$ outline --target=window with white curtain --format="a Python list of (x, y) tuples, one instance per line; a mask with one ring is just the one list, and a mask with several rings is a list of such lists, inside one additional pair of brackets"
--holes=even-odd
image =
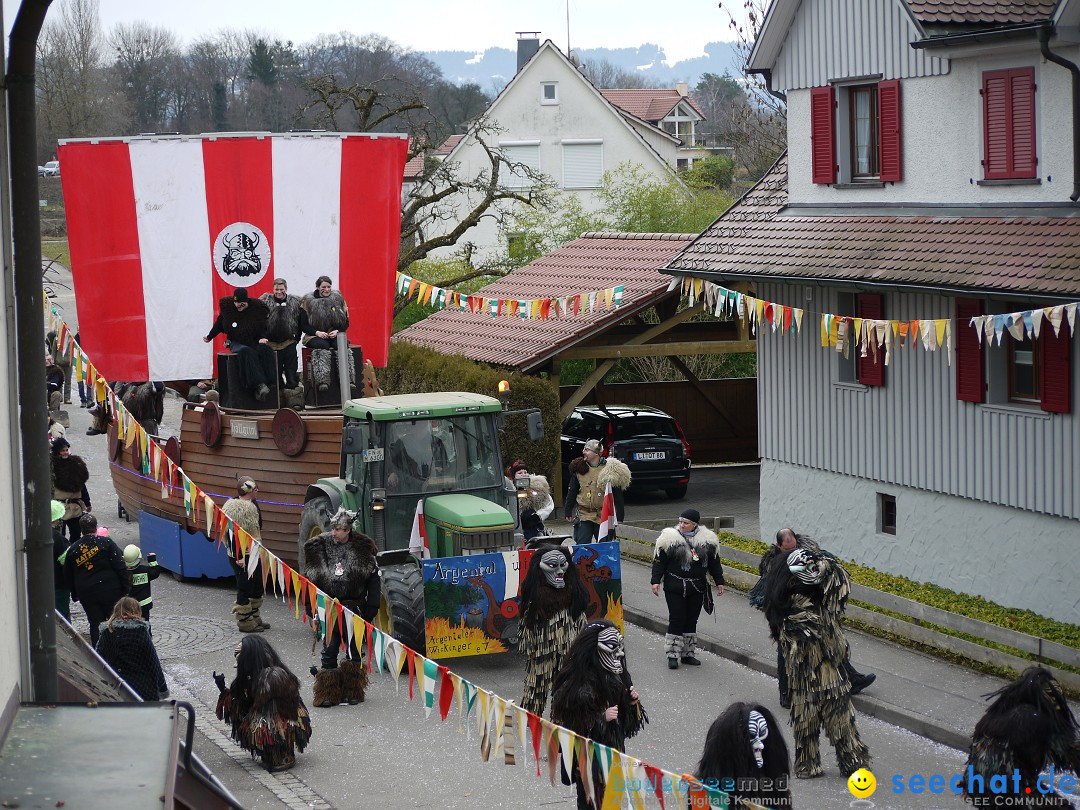
[(603, 160), (603, 140), (566, 140), (562, 141), (563, 153), (563, 189), (583, 189), (599, 187), (604, 171)]
[(522, 164), (515, 170), (508, 169), (505, 165), (500, 167), (500, 181), (503, 188), (516, 189), (532, 188), (533, 182), (522, 169), (526, 167), (536, 172), (540, 172), (540, 141), (528, 141), (500, 142), (499, 146), (506, 159), (513, 164)]

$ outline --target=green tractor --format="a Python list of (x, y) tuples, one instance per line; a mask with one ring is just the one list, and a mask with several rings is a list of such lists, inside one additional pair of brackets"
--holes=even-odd
[(330, 516), (340, 507), (357, 512), (355, 527), (375, 539), (382, 576), (382, 603), (377, 626), (419, 652), (425, 650), (425, 612), (421, 561), (409, 550), (418, 501), (423, 500), (423, 518), (432, 559), (512, 550), (521, 544), (516, 490), (506, 487), (498, 434), (508, 414), (524, 414), (531, 440), (544, 437), (540, 410), (506, 411), (498, 399), (465, 391), (370, 397), (348, 401), (345, 406), (339, 477), (321, 479), (307, 488), (299, 533), (299, 564), (303, 570), (305, 541), (328, 529)]

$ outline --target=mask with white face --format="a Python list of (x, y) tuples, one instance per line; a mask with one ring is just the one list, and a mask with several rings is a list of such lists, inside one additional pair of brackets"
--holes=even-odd
[(762, 768), (764, 763), (763, 756), (765, 741), (768, 735), (768, 727), (767, 722), (762, 714), (755, 710), (751, 710), (749, 717), (749, 734), (751, 742), (751, 746), (757, 767)]
[(624, 646), (623, 637), (616, 627), (606, 627), (598, 633), (597, 641), (600, 660), (604, 668), (615, 674), (621, 674), (623, 670)]
[(567, 558), (560, 550), (548, 550), (540, 559), (539, 564), (548, 584), (555, 589), (561, 589), (565, 587), (565, 575), (569, 565)]

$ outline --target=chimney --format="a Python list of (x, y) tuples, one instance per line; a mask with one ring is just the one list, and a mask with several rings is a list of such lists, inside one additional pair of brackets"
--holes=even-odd
[(539, 32), (525, 31), (514, 32), (518, 35), (517, 48), (517, 71), (520, 71), (524, 64), (536, 54), (539, 48)]
[(686, 97), (688, 94), (688, 84), (685, 82), (676, 82), (675, 87), (676, 90), (681, 97)]

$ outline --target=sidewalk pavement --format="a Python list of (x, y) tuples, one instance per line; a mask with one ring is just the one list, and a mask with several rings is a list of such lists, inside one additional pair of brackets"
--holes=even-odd
[[(860, 672), (877, 674), (877, 681), (852, 700), (859, 711), (951, 747), (967, 751), (974, 726), (988, 705), (982, 696), (1000, 688), (1008, 682), (961, 667), (885, 640), (848, 629), (852, 663)], [(770, 637), (764, 614), (750, 605), (746, 593), (727, 587), (724, 596), (716, 600), (716, 609), (712, 617), (702, 613), (698, 626), (699, 647), (766, 674), (776, 676), (776, 649)], [(666, 629), (667, 613), (665, 600), (650, 593), (650, 567), (624, 555), (622, 559), (623, 610), (627, 621), (663, 635)]]

